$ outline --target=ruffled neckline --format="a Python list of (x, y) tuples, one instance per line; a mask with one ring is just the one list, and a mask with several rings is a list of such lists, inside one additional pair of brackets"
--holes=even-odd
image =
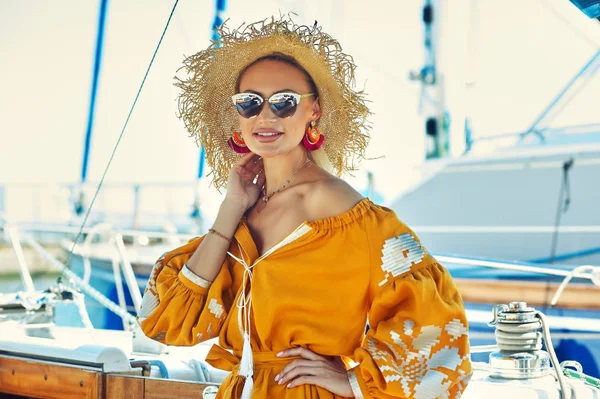
[(304, 220), (304, 224), (312, 228), (321, 229), (329, 229), (344, 226), (352, 223), (356, 221), (375, 205), (368, 197), (365, 197), (349, 210), (338, 215), (313, 221)]

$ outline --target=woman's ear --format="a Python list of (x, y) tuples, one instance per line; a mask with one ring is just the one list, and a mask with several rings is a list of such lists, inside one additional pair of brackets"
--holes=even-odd
[(322, 113), (320, 105), (319, 98), (317, 98), (314, 103), (313, 105), (312, 114), (313, 120), (315, 121), (321, 117)]

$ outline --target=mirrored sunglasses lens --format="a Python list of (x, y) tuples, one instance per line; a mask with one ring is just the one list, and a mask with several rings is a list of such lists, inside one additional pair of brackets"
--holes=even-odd
[(236, 108), (242, 117), (249, 118), (255, 116), (259, 114), (261, 109), (262, 103), (259, 97), (255, 96), (246, 96), (237, 99), (236, 104)]
[(291, 116), (296, 112), (297, 103), (294, 97), (289, 95), (278, 95), (280, 96), (275, 96), (270, 99), (270, 106), (274, 113), (279, 117), (283, 118)]

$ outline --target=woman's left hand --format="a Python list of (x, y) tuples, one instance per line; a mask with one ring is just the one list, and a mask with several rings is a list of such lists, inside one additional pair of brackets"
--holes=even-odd
[(281, 358), (296, 356), (302, 357), (291, 362), (275, 377), (275, 381), (281, 385), (286, 384), (290, 388), (305, 384), (310, 384), (319, 386), (337, 395), (345, 397), (354, 397), (347, 373), (346, 367), (340, 357), (328, 357), (322, 356), (302, 347), (284, 350), (276, 355)]

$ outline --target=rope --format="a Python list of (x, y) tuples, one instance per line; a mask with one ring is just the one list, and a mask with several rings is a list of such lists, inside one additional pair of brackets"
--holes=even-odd
[(93, 332), (94, 328), (85, 305), (84, 295), (78, 292), (72, 292), (73, 296), (73, 300), (75, 303), (78, 309), (80, 317), (85, 328)]
[(575, 399), (575, 393), (571, 386), (569, 390), (570, 394), (571, 395), (567, 394), (567, 384), (564, 379), (564, 375), (561, 371), (561, 368), (556, 354), (551, 339), (548, 320), (544, 314), (536, 310), (536, 316), (540, 321), (542, 329), (542, 335), (546, 344), (546, 348), (550, 356), (551, 361), (555, 371), (558, 382), (560, 387), (561, 393), (560, 395), (561, 399)]
[(94, 299), (99, 303), (120, 317), (127, 321), (130, 326), (137, 325), (137, 321), (136, 318), (88, 284), (84, 283), (82, 279), (66, 266), (51, 255), (44, 248), (28, 235), (24, 235), (24, 239), (47, 261), (53, 266), (65, 274), (79, 287), (88, 295)]
[(530, 351), (541, 350), (542, 346), (542, 335), (539, 331), (541, 325), (540, 321), (525, 323), (503, 322), (499, 320), (496, 324), (496, 331), (495, 333), (497, 345), (501, 350), (514, 351)]
[(99, 183), (84, 218), (79, 231), (67, 256), (67, 260), (65, 263), (67, 266), (61, 273), (57, 279), (57, 283), (61, 283), (66, 270), (68, 269), (72, 255), (82, 233), (91, 211), (104, 182), (106, 176), (118, 148), (123, 137), (134, 109), (136, 105), (159, 49), (167, 30), (179, 0), (175, 0), (174, 4), (166, 24), (144, 76), (132, 105), (128, 114), (126, 120), (109, 159), (108, 163), (105, 168)]
[[(555, 261), (559, 232), (560, 221), (563, 213), (566, 213), (570, 204), (570, 194), (569, 173), (568, 173), (574, 162), (573, 157), (571, 159), (563, 163), (563, 171), (561, 185), (559, 192), (557, 209), (556, 211), (555, 226), (552, 241), (549, 263), (553, 263)], [(548, 276), (546, 280), (546, 286), (544, 302), (544, 309), (547, 310), (548, 306), (551, 284), (551, 280)]]
[(574, 159), (572, 158), (563, 164), (563, 172), (561, 185), (559, 193), (557, 209), (555, 221), (555, 226), (552, 243), (550, 258), (550, 263), (553, 263), (555, 259), (557, 246), (560, 222), (562, 214), (567, 212), (571, 201), (570, 195), (569, 172), (574, 163)]
[(575, 274), (588, 272), (591, 273), (591, 280), (595, 285), (600, 286), (600, 267), (598, 267), (587, 265), (583, 265), (575, 268), (564, 278), (562, 282), (551, 301), (550, 306), (554, 307), (566, 287)]

